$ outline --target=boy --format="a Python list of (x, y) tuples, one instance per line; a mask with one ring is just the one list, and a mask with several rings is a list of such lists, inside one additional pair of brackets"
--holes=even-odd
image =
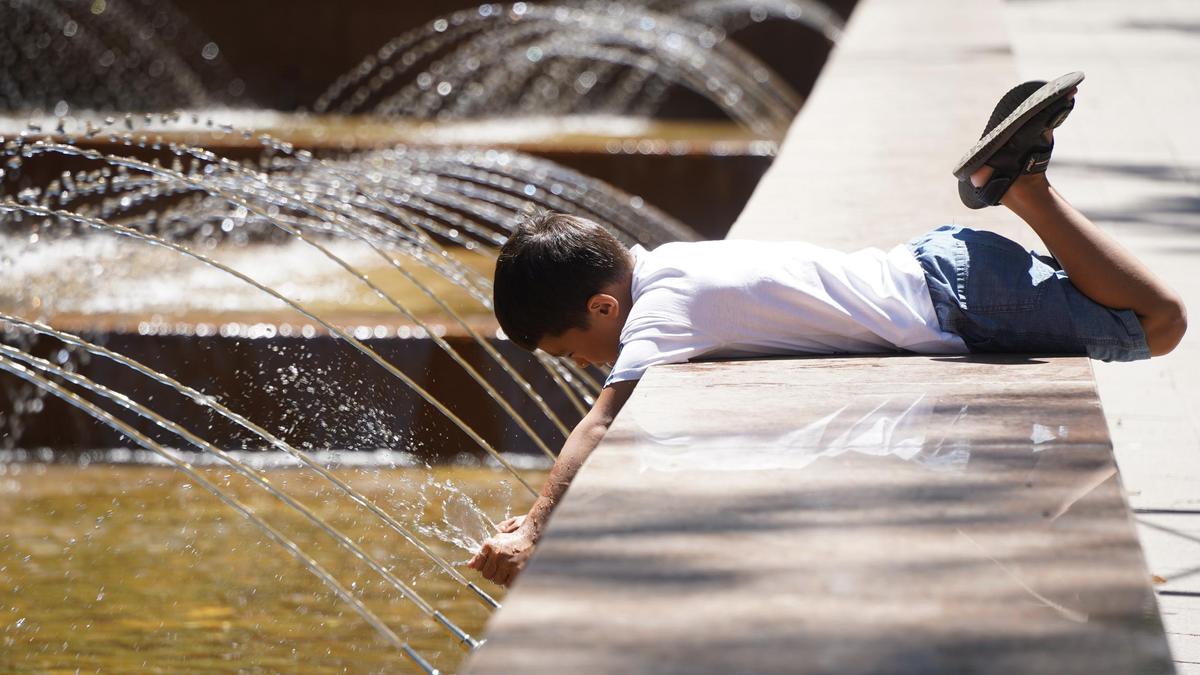
[(504, 245), (497, 262), (494, 291), (496, 316), (503, 329), (516, 344), (587, 364), (613, 364), (609, 376), (593, 407), (569, 436), (530, 514), (505, 521), (469, 563), (487, 578), (507, 586), (525, 564), (558, 500), (649, 366), (704, 357), (904, 351), (923, 353), (1016, 352), (1086, 354), (1099, 360), (1136, 360), (1173, 351), (1186, 329), (1185, 309), (1177, 295), (1113, 239), (1067, 203), (1048, 183), (1044, 174), (1053, 148), (1052, 132), (1069, 114), (1082, 73), (1071, 73), (1049, 83), (1027, 82), (1008, 92), (997, 105), (982, 137), (955, 169), (962, 200), (973, 209), (1002, 203), (1032, 227), (1054, 256), (1039, 256), (994, 233), (944, 226), (886, 252), (872, 248), (847, 255), (801, 243), (727, 241), (667, 244), (649, 252), (636, 245), (630, 252), (595, 223), (561, 214), (540, 215), (521, 227)]

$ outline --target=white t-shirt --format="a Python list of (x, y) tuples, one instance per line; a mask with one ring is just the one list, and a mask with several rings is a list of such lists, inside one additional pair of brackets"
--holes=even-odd
[(667, 243), (649, 252), (640, 246), (633, 246), (632, 306), (620, 337), (620, 353), (605, 384), (639, 379), (650, 366), (706, 358), (801, 354), (874, 353), (904, 351), (937, 354), (968, 352), (961, 338), (940, 330), (921, 266), (903, 244), (886, 252), (872, 247), (849, 254), (800, 242), (720, 241)]

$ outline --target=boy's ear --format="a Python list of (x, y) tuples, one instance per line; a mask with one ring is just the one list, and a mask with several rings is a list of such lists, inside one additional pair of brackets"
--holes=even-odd
[(597, 293), (589, 298), (588, 303), (588, 309), (589, 313), (596, 313), (602, 316), (614, 316), (618, 313), (619, 307), (619, 303), (615, 297), (611, 295), (602, 293)]

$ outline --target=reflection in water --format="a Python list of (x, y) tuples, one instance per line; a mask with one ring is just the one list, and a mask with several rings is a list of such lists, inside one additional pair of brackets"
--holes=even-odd
[[(867, 456), (894, 457), (934, 471), (958, 472), (965, 470), (970, 459), (973, 438), (980, 442), (979, 435), (966, 432), (963, 427), (972, 416), (983, 418), (985, 413), (956, 398), (946, 399), (926, 392), (898, 394), (861, 395), (813, 421), (797, 420), (797, 427), (781, 432), (741, 431), (751, 427), (743, 421), (716, 433), (697, 430), (693, 425), (682, 431), (674, 424), (652, 415), (630, 411), (629, 418), (638, 428), (639, 438), (650, 446), (639, 455), (642, 471), (748, 471), (804, 468), (821, 458), (834, 458), (850, 453)], [(1069, 430), (1065, 425), (1044, 424), (1036, 419), (1005, 419), (1004, 435), (1008, 444), (1028, 444), (1031, 453), (1039, 453), (1069, 439)], [(1028, 425), (1025, 432), (1020, 425)]]
[(1047, 597), (1030, 586), (1022, 576), (1014, 572), (1012, 568), (994, 557), (974, 538), (960, 528), (955, 528), (958, 534), (967, 541), (1017, 585), (1041, 604), (1053, 610), (1069, 621), (1076, 623), (1086, 623), (1089, 617), (1087, 613), (1072, 609), (1056, 602)]
[(851, 452), (871, 456), (894, 456), (937, 471), (962, 471), (970, 458), (970, 445), (963, 435), (952, 432), (967, 415), (968, 405), (939, 406), (939, 398), (922, 393), (858, 397), (821, 418), (777, 435), (730, 431), (714, 435), (690, 435), (663, 428), (653, 419), (631, 415), (643, 438), (654, 445), (654, 449), (640, 454), (643, 470), (669, 471), (692, 470), (731, 471), (801, 469), (821, 458), (835, 457)]

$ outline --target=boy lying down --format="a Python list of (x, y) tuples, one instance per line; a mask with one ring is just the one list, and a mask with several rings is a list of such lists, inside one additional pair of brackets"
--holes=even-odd
[(649, 367), (698, 358), (896, 352), (943, 354), (990, 352), (1085, 354), (1101, 361), (1128, 361), (1166, 354), (1176, 348), (1186, 329), (1186, 311), (1179, 297), (1140, 261), (1068, 203), (1046, 180), (1055, 129), (1070, 114), (1082, 73), (1070, 73), (1050, 82), (1028, 82), (1011, 89), (998, 103), (981, 138), (955, 168), (961, 198), (971, 209), (1003, 204), (1030, 226), (1050, 251), (1040, 256), (995, 233), (943, 225), (887, 252), (873, 248), (846, 254), (804, 243), (725, 241), (670, 243), (648, 251), (637, 245), (628, 251), (602, 227), (585, 219), (554, 213), (537, 216), (520, 227), (503, 246), (496, 265), (493, 306), (502, 329), (519, 346), (575, 360), (579, 365), (612, 364), (610, 373), (593, 407), (569, 435), (530, 513), (504, 521), (468, 564), (492, 581), (508, 586), (522, 569), (568, 485)]

